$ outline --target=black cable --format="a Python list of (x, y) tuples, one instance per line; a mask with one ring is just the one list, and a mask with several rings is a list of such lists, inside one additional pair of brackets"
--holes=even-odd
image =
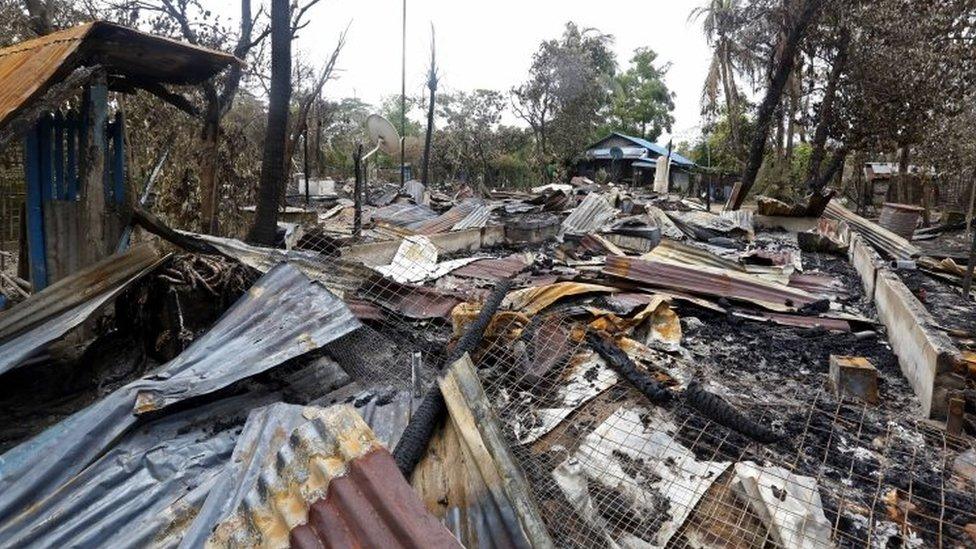
[(762, 443), (772, 443), (783, 439), (785, 435), (762, 425), (747, 417), (720, 396), (703, 389), (697, 381), (691, 381), (684, 392), (686, 402), (705, 417), (717, 423)]
[[(446, 403), (437, 384), (428, 390), (416, 412), (412, 416), (393, 452), (394, 459), (402, 474), (408, 479), (425, 452), (428, 446), (434, 430), (440, 419), (446, 411)], [(495, 287), (486, 300), (476, 319), (469, 325), (444, 364), (449, 366), (461, 358), (465, 353), (473, 351), (479, 345), (490, 322), (512, 285), (511, 280), (502, 280)]]

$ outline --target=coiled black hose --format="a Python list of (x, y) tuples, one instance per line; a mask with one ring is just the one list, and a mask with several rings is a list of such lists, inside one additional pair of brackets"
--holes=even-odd
[[(446, 403), (436, 383), (426, 393), (420, 405), (411, 418), (393, 452), (394, 459), (403, 476), (409, 478), (428, 446), (435, 427), (446, 410)], [(497, 284), (486, 300), (476, 319), (468, 327), (444, 364), (450, 366), (466, 353), (474, 350), (480, 344), (492, 318), (512, 285), (511, 280), (502, 280)]]
[(592, 347), (606, 362), (612, 368), (631, 384), (643, 393), (651, 402), (658, 403), (667, 401), (671, 396), (671, 392), (662, 386), (653, 378), (644, 374), (637, 369), (636, 365), (624, 351), (607, 335), (590, 332), (587, 336), (588, 341)]
[(684, 392), (686, 402), (705, 417), (717, 423), (742, 434), (761, 443), (772, 443), (783, 439), (785, 435), (762, 425), (747, 417), (720, 396), (703, 389), (697, 381), (691, 381)]

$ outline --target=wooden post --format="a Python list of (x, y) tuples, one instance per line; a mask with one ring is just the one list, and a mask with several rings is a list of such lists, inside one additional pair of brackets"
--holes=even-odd
[(357, 144), (353, 159), (354, 163), (355, 178), (354, 195), (354, 223), (353, 232), (354, 236), (358, 238), (361, 234), (362, 219), (363, 187), (363, 180), (364, 176), (362, 168), (362, 144)]
[(27, 183), (26, 212), (26, 239), (30, 268), (29, 272), (34, 292), (39, 291), (46, 287), (48, 280), (46, 258), (46, 247), (44, 231), (43, 200), (39, 138), (39, 130), (32, 128), (27, 131), (24, 149), (24, 164)]
[(77, 198), (78, 192), (78, 129), (79, 123), (76, 112), (72, 110), (68, 113), (66, 122), (67, 128), (66, 180), (65, 183), (65, 200), (73, 201)]
[(116, 205), (120, 205), (124, 204), (125, 196), (125, 159), (124, 136), (124, 119), (121, 111), (117, 111), (112, 127), (112, 196)]
[(106, 223), (105, 213), (106, 201), (105, 185), (106, 181), (107, 136), (106, 132), (107, 118), (107, 79), (104, 71), (96, 71), (84, 93), (84, 125), (83, 138), (84, 148), (80, 151), (82, 163), (80, 177), (80, 187), (82, 207), (82, 219), (86, 237), (85, 248), (81, 258), (84, 266), (103, 258), (107, 251), (105, 227)]
[(308, 155), (308, 136), (309, 138), (308, 125), (305, 126), (303, 140), (303, 160), (305, 191), (305, 202), (307, 207), (310, 203), (309, 172), (310, 165)]
[(976, 268), (976, 231), (972, 231), (972, 241), (966, 268), (964, 275), (962, 284), (964, 296), (968, 301), (974, 273), (974, 268)]
[(64, 151), (65, 120), (63, 115), (59, 109), (55, 114), (54, 125), (54, 159), (55, 189), (55, 199), (60, 200), (65, 200), (65, 180), (64, 165), (65, 149)]

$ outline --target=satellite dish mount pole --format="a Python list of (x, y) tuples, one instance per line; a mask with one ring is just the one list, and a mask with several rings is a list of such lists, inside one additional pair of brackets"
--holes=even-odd
[(407, 1), (403, 0), (402, 31), (402, 41), (401, 86), (401, 109), (400, 140), (400, 179), (401, 189), (405, 182), (405, 131), (406, 109), (405, 90), (406, 32), (406, 23)]

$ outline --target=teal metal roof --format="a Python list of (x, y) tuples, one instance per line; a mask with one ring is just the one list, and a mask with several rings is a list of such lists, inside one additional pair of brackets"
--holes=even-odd
[[(656, 144), (642, 138), (631, 136), (618, 132), (612, 132), (611, 134), (597, 142), (598, 143), (603, 141), (610, 137), (615, 136), (628, 140), (638, 146), (646, 149), (651, 152), (655, 156), (664, 156), (668, 154), (667, 147)], [(696, 165), (693, 161), (679, 154), (672, 150), (671, 155), (671, 161), (675, 164), (687, 167), (692, 167)], [(594, 148), (595, 145), (588, 148)]]

